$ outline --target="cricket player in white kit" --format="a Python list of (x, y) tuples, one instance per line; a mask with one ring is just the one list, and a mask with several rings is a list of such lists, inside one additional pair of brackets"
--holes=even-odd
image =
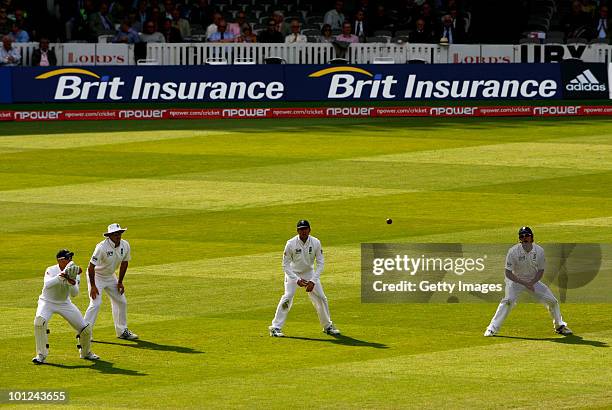
[[(103, 235), (107, 238), (96, 245), (88, 267), (88, 284), (90, 303), (85, 315), (85, 320), (89, 322), (94, 326), (102, 301), (102, 293), (103, 289), (110, 298), (115, 329), (117, 337), (122, 339), (133, 340), (139, 338), (136, 334), (130, 331), (127, 326), (127, 302), (124, 292), (123, 280), (125, 276), (131, 256), (129, 243), (121, 238), (122, 234), (128, 228), (123, 228), (117, 223), (110, 224)], [(114, 274), (119, 265), (119, 278)]]
[(532, 230), (526, 226), (519, 229), (519, 243), (510, 248), (507, 254), (505, 270), (505, 296), (501, 301), (496, 312), (484, 334), (487, 337), (494, 336), (500, 329), (521, 293), (526, 290), (532, 293), (537, 300), (546, 306), (552, 318), (556, 333), (563, 335), (571, 335), (572, 331), (568, 328), (562, 318), (559, 303), (549, 288), (540, 281), (543, 275), (546, 263), (543, 248), (533, 242), (534, 238)]
[[(279, 302), (272, 324), (269, 328), (270, 336), (277, 337), (283, 337), (282, 329), (292, 305), (294, 296), (298, 287), (305, 287), (309, 297), (318, 315), (319, 320), (324, 332), (331, 335), (339, 335), (340, 331), (336, 329), (331, 320), (329, 310), (328, 302), (319, 279), (324, 267), (324, 260), (320, 240), (310, 235), (311, 228), (308, 220), (300, 220), (297, 224), (297, 235), (287, 241), (284, 249), (282, 265), (285, 274), (284, 283), (285, 291)], [(314, 265), (316, 259), (316, 271)]]
[(72, 302), (70, 298), (78, 296), (79, 290), (81, 268), (72, 262), (73, 253), (66, 249), (62, 249), (56, 254), (57, 264), (47, 268), (44, 277), (44, 285), (39, 300), (34, 322), (36, 349), (36, 356), (31, 360), (35, 364), (44, 364), (48, 355), (48, 323), (54, 313), (61, 315), (73, 327), (80, 342), (79, 348), (81, 359), (96, 360), (100, 358), (90, 350), (91, 325), (85, 321), (79, 310)]

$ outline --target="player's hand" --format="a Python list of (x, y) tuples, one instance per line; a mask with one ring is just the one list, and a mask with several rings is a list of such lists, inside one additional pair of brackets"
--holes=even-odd
[(123, 283), (119, 282), (117, 284), (117, 290), (118, 290), (120, 294), (124, 294), (124, 292), (125, 292)]
[(99, 295), (99, 292), (96, 286), (95, 285), (91, 285), (90, 293), (90, 297), (93, 299), (96, 299), (97, 295)]
[(69, 278), (67, 273), (65, 272), (63, 272), (59, 274), (59, 276), (66, 280), (70, 285), (75, 285), (76, 281), (72, 279)]
[(297, 282), (298, 286), (303, 287), (305, 287), (308, 283), (309, 282), (300, 278)]
[(530, 283), (526, 283), (525, 286), (527, 289), (533, 292), (535, 291), (534, 286), (534, 284)]
[(311, 292), (314, 288), (315, 287), (315, 283), (312, 281), (308, 281), (306, 286), (306, 290), (307, 292)]

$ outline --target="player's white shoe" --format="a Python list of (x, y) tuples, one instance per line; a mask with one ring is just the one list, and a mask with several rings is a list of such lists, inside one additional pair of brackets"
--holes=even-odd
[(495, 336), (495, 334), (496, 332), (488, 328), (487, 328), (485, 332), (484, 331), (484, 336), (486, 337), (490, 337)]
[(283, 337), (285, 336), (281, 329), (270, 326), (269, 329), (269, 333), (271, 337)]
[(340, 335), (341, 333), (332, 323), (331, 325), (324, 329), (323, 332), (329, 335)]
[(47, 358), (43, 355), (39, 354), (33, 358), (32, 361), (33, 363), (37, 365), (44, 364), (46, 359)]
[(94, 353), (90, 351), (88, 354), (84, 355), (81, 353), (80, 357), (81, 359), (92, 360), (99, 360), (100, 358), (99, 356)]
[(126, 328), (124, 331), (118, 338), (128, 340), (133, 340), (138, 339), (139, 336), (128, 329)]
[(568, 326), (563, 325), (559, 327), (554, 331), (558, 334), (565, 335), (563, 336), (568, 336), (573, 334), (572, 330), (567, 327)]

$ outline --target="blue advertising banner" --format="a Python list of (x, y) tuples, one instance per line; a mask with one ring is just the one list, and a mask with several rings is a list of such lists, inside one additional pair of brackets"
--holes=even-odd
[(12, 72), (10, 68), (6, 67), (0, 67), (0, 103), (12, 103), (12, 89), (11, 74)]
[(473, 65), (438, 64), (434, 65), (368, 65), (347, 67), (313, 66), (292, 66), (290, 79), (297, 78), (301, 80), (288, 88), (287, 100), (294, 100), (300, 97), (306, 100), (438, 100), (472, 99), (476, 100), (499, 99), (550, 99), (561, 98), (561, 76), (559, 66), (551, 64), (534, 65), (530, 64), (489, 64)]
[(48, 68), (22, 68), (13, 72), (13, 98), (15, 102), (135, 102), (158, 101), (260, 101), (284, 99), (285, 87), (283, 83), (283, 66), (234, 66), (225, 66), (112, 66)]
[(13, 102), (95, 102), (232, 101), (335, 101), (392, 100), (396, 101), (417, 100), (504, 100), (561, 99), (564, 95), (560, 64), (482, 64), (478, 65), (438, 64), (434, 65), (367, 65), (355, 66), (305, 65), (199, 66), (107, 66), (85, 67), (22, 68), (14, 69), (12, 75)]

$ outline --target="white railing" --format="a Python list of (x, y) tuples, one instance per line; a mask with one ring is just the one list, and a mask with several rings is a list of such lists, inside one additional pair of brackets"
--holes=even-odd
[(157, 60), (162, 65), (202, 65), (209, 59), (226, 59), (230, 64), (236, 60), (252, 60), (257, 64), (263, 64), (268, 57), (278, 57), (290, 64), (325, 64), (335, 57), (333, 46), (329, 44), (307, 44), (296, 45), (274, 44), (225, 44), (191, 43), (166, 44), (161, 43), (149, 43), (147, 47), (147, 59)]
[[(433, 64), (444, 63), (533, 62), (546, 62), (551, 53), (550, 47), (555, 47), (555, 56), (560, 54), (562, 58), (578, 58), (586, 62), (612, 63), (612, 46), (603, 44), (547, 45), (530, 44), (516, 45), (458, 45), (442, 46), (435, 44), (424, 44), (364, 43), (352, 44), (345, 50), (336, 49), (333, 45), (320, 43), (290, 44), (223, 44), (201, 43), (151, 43), (147, 45), (146, 61), (160, 65), (203, 65), (208, 60), (223, 60), (230, 64), (237, 62), (252, 62), (262, 65), (268, 57), (277, 57), (289, 64), (326, 64), (334, 58), (344, 58), (351, 64), (371, 64), (378, 58), (392, 59), (396, 64), (417, 61)], [(125, 56), (126, 44), (104, 44), (56, 43), (49, 46), (54, 49), (59, 65), (114, 65), (113, 56)], [(22, 58), (21, 66), (30, 66), (33, 51), (38, 47), (38, 43), (13, 43), (14, 47), (20, 50)], [(133, 44), (127, 47), (127, 58), (123, 57), (119, 60), (128, 65), (136, 64)]]

